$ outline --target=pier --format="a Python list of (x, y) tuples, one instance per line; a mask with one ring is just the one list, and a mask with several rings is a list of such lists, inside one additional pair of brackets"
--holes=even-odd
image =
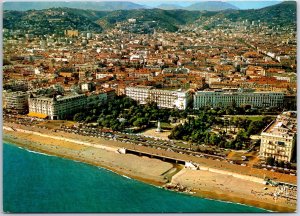
[(185, 165), (187, 161), (179, 159), (166, 156), (162, 155), (154, 154), (137, 150), (122, 148), (117, 151), (122, 154), (132, 154), (140, 156), (146, 156), (150, 158), (154, 158), (159, 159), (163, 161), (172, 163)]

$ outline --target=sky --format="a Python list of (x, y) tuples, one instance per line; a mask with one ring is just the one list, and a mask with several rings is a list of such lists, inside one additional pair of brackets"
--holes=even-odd
[[(192, 4), (197, 2), (214, 1), (219, 1), (217, 0), (85, 0), (88, 1), (127, 1), (148, 6), (153, 7), (157, 6), (161, 4), (176, 4), (180, 6), (188, 6)], [(282, 1), (284, 0), (221, 0), (229, 3), (234, 5), (241, 9), (256, 9), (268, 6), (273, 5)], [(3, 0), (6, 1), (15, 1), (19, 2), (24, 1), (30, 2), (31, 1), (38, 1), (36, 0)], [(51, 0), (53, 1), (75, 1), (73, 0)], [(47, 1), (49, 2), (50, 0), (38, 0), (41, 1)], [(86, 1), (84, 0), (74, 0), (77, 1)]]
[[(281, 0), (245, 0), (228, 0), (224, 2), (227, 2), (234, 5), (241, 9), (256, 9), (268, 6), (281, 2)], [(174, 3), (181, 6), (188, 6), (192, 4), (197, 2), (201, 2), (210, 1), (211, 0), (187, 0), (186, 1), (182, 0), (138, 0), (132, 0), (132, 2), (149, 6), (157, 6), (161, 4), (174, 4)], [(212, 0), (211, 1), (215, 1), (217, 0)]]

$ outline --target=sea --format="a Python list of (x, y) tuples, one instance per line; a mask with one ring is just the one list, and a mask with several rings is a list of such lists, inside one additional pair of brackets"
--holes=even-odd
[(116, 213), (198, 213), (221, 212), (268, 212), (267, 210), (239, 204), (195, 197), (186, 194), (170, 191), (129, 178), (125, 176), (119, 175), (104, 168), (93, 166), (83, 163), (48, 155), (30, 151), (9, 143), (4, 143), (3, 148), (3, 206), (4, 212), (17, 213)]

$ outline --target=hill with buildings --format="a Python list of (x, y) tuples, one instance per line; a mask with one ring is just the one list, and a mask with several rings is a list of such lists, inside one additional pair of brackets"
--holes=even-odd
[[(180, 26), (194, 23), (198, 20), (204, 22), (207, 20), (222, 19), (226, 19), (232, 22), (240, 21), (244, 20), (262, 22), (274, 27), (279, 26), (296, 25), (296, 2), (284, 2), (279, 4), (260, 9), (242, 10), (227, 10), (218, 12), (202, 11), (173, 10), (151, 9), (118, 10), (110, 11), (104, 11), (86, 10), (67, 8), (54, 8), (42, 10), (14, 11), (5, 10), (3, 16), (3, 27), (6, 29), (19, 30), (23, 30), (28, 33), (39, 35), (58, 33), (62, 33), (66, 29), (76, 29), (80, 31), (102, 32), (103, 30), (115, 27), (118, 24), (126, 23), (130, 19), (135, 19), (137, 23), (138, 29), (151, 29), (171, 31), (172, 32), (177, 31)], [(136, 32), (146, 33), (150, 31), (138, 31)]]
[[(195, 3), (195, 10), (191, 11), (179, 9), (166, 10), (158, 9), (145, 9), (126, 11), (113, 11), (99, 19), (99, 23), (105, 28), (114, 26), (116, 23), (120, 22), (125, 21), (132, 18), (136, 19), (142, 22), (145, 21), (154, 21), (158, 23), (158, 27), (165, 29), (169, 31), (176, 31), (180, 25), (184, 25), (193, 23), (201, 17), (201, 22), (212, 18), (225, 18), (233, 22), (245, 20), (251, 21), (263, 22), (271, 26), (296, 25), (296, 2), (292, 1), (287, 1), (282, 3), (260, 9), (242, 10), (232, 10), (233, 8), (227, 10), (221, 11), (200, 11), (196, 10), (196, 5), (202, 5), (199, 3)], [(215, 4), (216, 2), (211, 2), (211, 6)], [(218, 1), (216, 7), (217, 9), (217, 5), (221, 5)]]
[(106, 28), (114, 27), (116, 23), (125, 21), (129, 19), (136, 19), (138, 23), (156, 23), (157, 28), (162, 29), (169, 31), (176, 31), (180, 25), (183, 25), (191, 23), (195, 20), (199, 18), (202, 14), (197, 11), (174, 10), (150, 9), (139, 9), (141, 10), (121, 11), (113, 11), (105, 16), (98, 20), (99, 24)]
[(245, 20), (246, 19), (250, 21), (256, 21), (265, 22), (273, 26), (280, 25), (278, 26), (291, 25), (295, 25), (296, 23), (297, 12), (296, 9), (296, 1), (286, 1), (279, 4), (274, 5), (259, 9), (241, 10), (232, 11), (228, 12), (224, 12), (224, 17), (229, 19), (233, 21)]
[(100, 32), (103, 30), (101, 26), (94, 22), (100, 17), (106, 15), (106, 12), (100, 12), (85, 10), (74, 9), (64, 8), (55, 8), (51, 9), (39, 10), (17, 11), (4, 11), (3, 16), (3, 27), (7, 29), (15, 30), (24, 31), (28, 33), (36, 35), (55, 34), (62, 34), (65, 29), (76, 29), (80, 31), (85, 31)]

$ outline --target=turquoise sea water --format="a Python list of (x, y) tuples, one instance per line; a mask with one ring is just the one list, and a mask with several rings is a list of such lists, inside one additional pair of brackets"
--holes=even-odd
[(53, 156), (50, 156), (31, 152), (10, 144), (3, 144), (3, 206), (5, 212), (21, 213), (46, 212), (54, 213), (59, 212), (147, 212), (155, 213), (168, 212), (267, 212), (264, 210), (248, 206), (200, 198), (165, 190), (160, 188), (145, 184), (141, 182), (118, 175), (105, 169)]

